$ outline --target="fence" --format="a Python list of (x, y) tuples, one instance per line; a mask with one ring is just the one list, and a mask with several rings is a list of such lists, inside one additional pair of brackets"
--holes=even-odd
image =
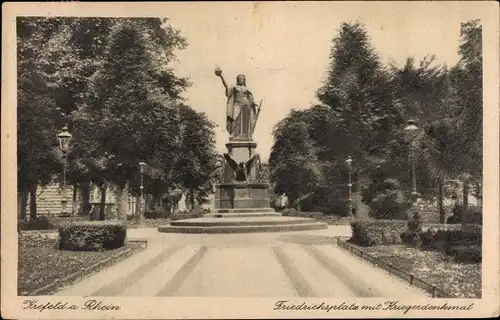
[(394, 266), (393, 265), (375, 257), (344, 241), (338, 236), (336, 238), (338, 247), (343, 249), (373, 264), (373, 266), (377, 266), (402, 279), (406, 281), (411, 285), (422, 289), (430, 293), (433, 298), (455, 298), (455, 296), (445, 292), (434, 285), (428, 283), (416, 277), (412, 274), (410, 274)]

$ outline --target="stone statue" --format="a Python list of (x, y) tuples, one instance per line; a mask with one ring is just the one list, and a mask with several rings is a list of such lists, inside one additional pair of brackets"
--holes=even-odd
[(253, 134), (258, 115), (260, 111), (260, 107), (254, 101), (253, 95), (250, 90), (246, 87), (246, 80), (245, 76), (241, 74), (236, 77), (236, 85), (232, 86), (228, 86), (222, 74), (222, 70), (216, 67), (215, 72), (216, 76), (220, 77), (226, 91), (227, 102), (226, 113), (226, 128), (230, 136), (230, 140), (239, 139), (251, 139)]
[(254, 154), (250, 159), (245, 162), (241, 162), (238, 164), (229, 154), (225, 153), (223, 155), (227, 162), (231, 168), (235, 173), (235, 181), (248, 181), (252, 169), (259, 159), (260, 162), (260, 157), (258, 153)]

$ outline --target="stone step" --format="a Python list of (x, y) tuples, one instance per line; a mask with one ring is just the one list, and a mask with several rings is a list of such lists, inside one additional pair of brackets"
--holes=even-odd
[(320, 223), (311, 218), (295, 217), (272, 217), (240, 217), (216, 218), (208, 217), (173, 221), (168, 225), (158, 227), (158, 232), (175, 233), (242, 233), (265, 232), (276, 232), (295, 231), (310, 230), (325, 229), (329, 226), (324, 223)]
[(281, 225), (302, 224), (313, 223), (317, 221), (311, 218), (295, 217), (278, 217), (243, 217), (221, 218), (215, 218), (207, 217), (172, 221), (169, 226), (180, 226), (203, 227), (230, 226), (234, 226), (273, 225)]
[(253, 225), (231, 226), (214, 226), (208, 227), (186, 226), (162, 226), (158, 228), (158, 232), (171, 233), (179, 233), (202, 234), (222, 234), (245, 233), (274, 232), (302, 231), (309, 230), (328, 229), (327, 224), (314, 222), (316, 223), (285, 224), (271, 225)]
[(242, 218), (243, 217), (247, 218), (254, 217), (277, 217), (282, 216), (282, 214), (278, 212), (250, 212), (248, 213), (221, 213), (207, 214), (206, 217), (219, 218), (229, 218), (238, 217)]
[(274, 214), (275, 210), (272, 208), (238, 208), (234, 209), (215, 209), (214, 212), (217, 213), (241, 213), (268, 212), (273, 212)]

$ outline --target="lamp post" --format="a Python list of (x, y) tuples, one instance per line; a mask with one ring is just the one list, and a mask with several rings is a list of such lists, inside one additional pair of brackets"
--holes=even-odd
[(346, 162), (348, 167), (348, 181), (349, 199), (349, 203), (348, 208), (349, 212), (348, 215), (351, 216), (352, 214), (353, 208), (352, 189), (352, 179), (351, 175), (352, 175), (351, 171), (352, 159), (350, 155), (345, 162)]
[(143, 220), (145, 208), (144, 203), (144, 193), (143, 195), (144, 183), (143, 178), (145, 169), (147, 165), (146, 163), (141, 161), (140, 163), (139, 161), (140, 175), (140, 205), (139, 220), (141, 221)]
[(72, 136), (68, 131), (67, 124), (62, 129), (62, 131), (57, 135), (58, 141), (59, 139), (60, 148), (63, 154), (63, 177), (62, 198), (61, 202), (62, 206), (62, 210), (61, 215), (66, 216), (68, 215), (67, 210), (66, 186), (66, 182), (67, 160), (67, 155), (69, 147), (69, 143), (72, 137)]
[(416, 125), (414, 120), (411, 119), (407, 121), (407, 125), (404, 129), (407, 134), (409, 140), (411, 144), (411, 148), (412, 174), (412, 193), (411, 191), (412, 200), (415, 201), (418, 196), (418, 194), (416, 184), (416, 163), (415, 159), (416, 157), (414, 143), (414, 139), (415, 139), (418, 128)]

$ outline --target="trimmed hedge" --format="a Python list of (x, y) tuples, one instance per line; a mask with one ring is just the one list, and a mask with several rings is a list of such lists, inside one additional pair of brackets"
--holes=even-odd
[(126, 236), (126, 226), (120, 222), (114, 221), (87, 221), (83, 222), (75, 222), (66, 224), (59, 227), (59, 249), (63, 250), (80, 251), (96, 251), (106, 249), (111, 249), (118, 248), (124, 245)]
[(382, 245), (398, 244), (402, 243), (401, 234), (406, 225), (406, 221), (400, 220), (377, 220), (359, 219), (361, 220), (356, 220), (351, 223), (352, 235), (350, 242), (362, 246), (371, 246)]
[(54, 227), (51, 223), (48, 218), (44, 216), (40, 216), (35, 219), (27, 220), (18, 220), (17, 226), (18, 232), (22, 231), (35, 230), (47, 230), (54, 229)]
[(465, 243), (470, 243), (474, 245), (481, 245), (482, 241), (482, 227), (479, 225), (462, 225), (460, 229), (444, 230), (438, 230), (435, 236), (435, 240), (437, 244), (443, 243), (448, 246), (459, 245)]
[(456, 261), (465, 263), (470, 262), (478, 263), (482, 261), (482, 250), (481, 246), (472, 245), (470, 246), (459, 246), (453, 247), (448, 250), (447, 254), (454, 257)]
[(470, 206), (463, 210), (463, 205), (457, 204), (452, 210), (452, 214), (447, 219), (447, 224), (456, 224), (461, 223), (460, 218), (463, 213), (464, 220), (463, 223), (472, 224), (478, 224), (482, 225), (482, 208), (475, 206)]
[(448, 255), (453, 257), (460, 262), (481, 262), (482, 256), (482, 229), (481, 225), (471, 224), (473, 225), (461, 225), (459, 229), (437, 229), (431, 228), (424, 232), (420, 233), (420, 238), (422, 242), (422, 247), (428, 249), (441, 251)]

